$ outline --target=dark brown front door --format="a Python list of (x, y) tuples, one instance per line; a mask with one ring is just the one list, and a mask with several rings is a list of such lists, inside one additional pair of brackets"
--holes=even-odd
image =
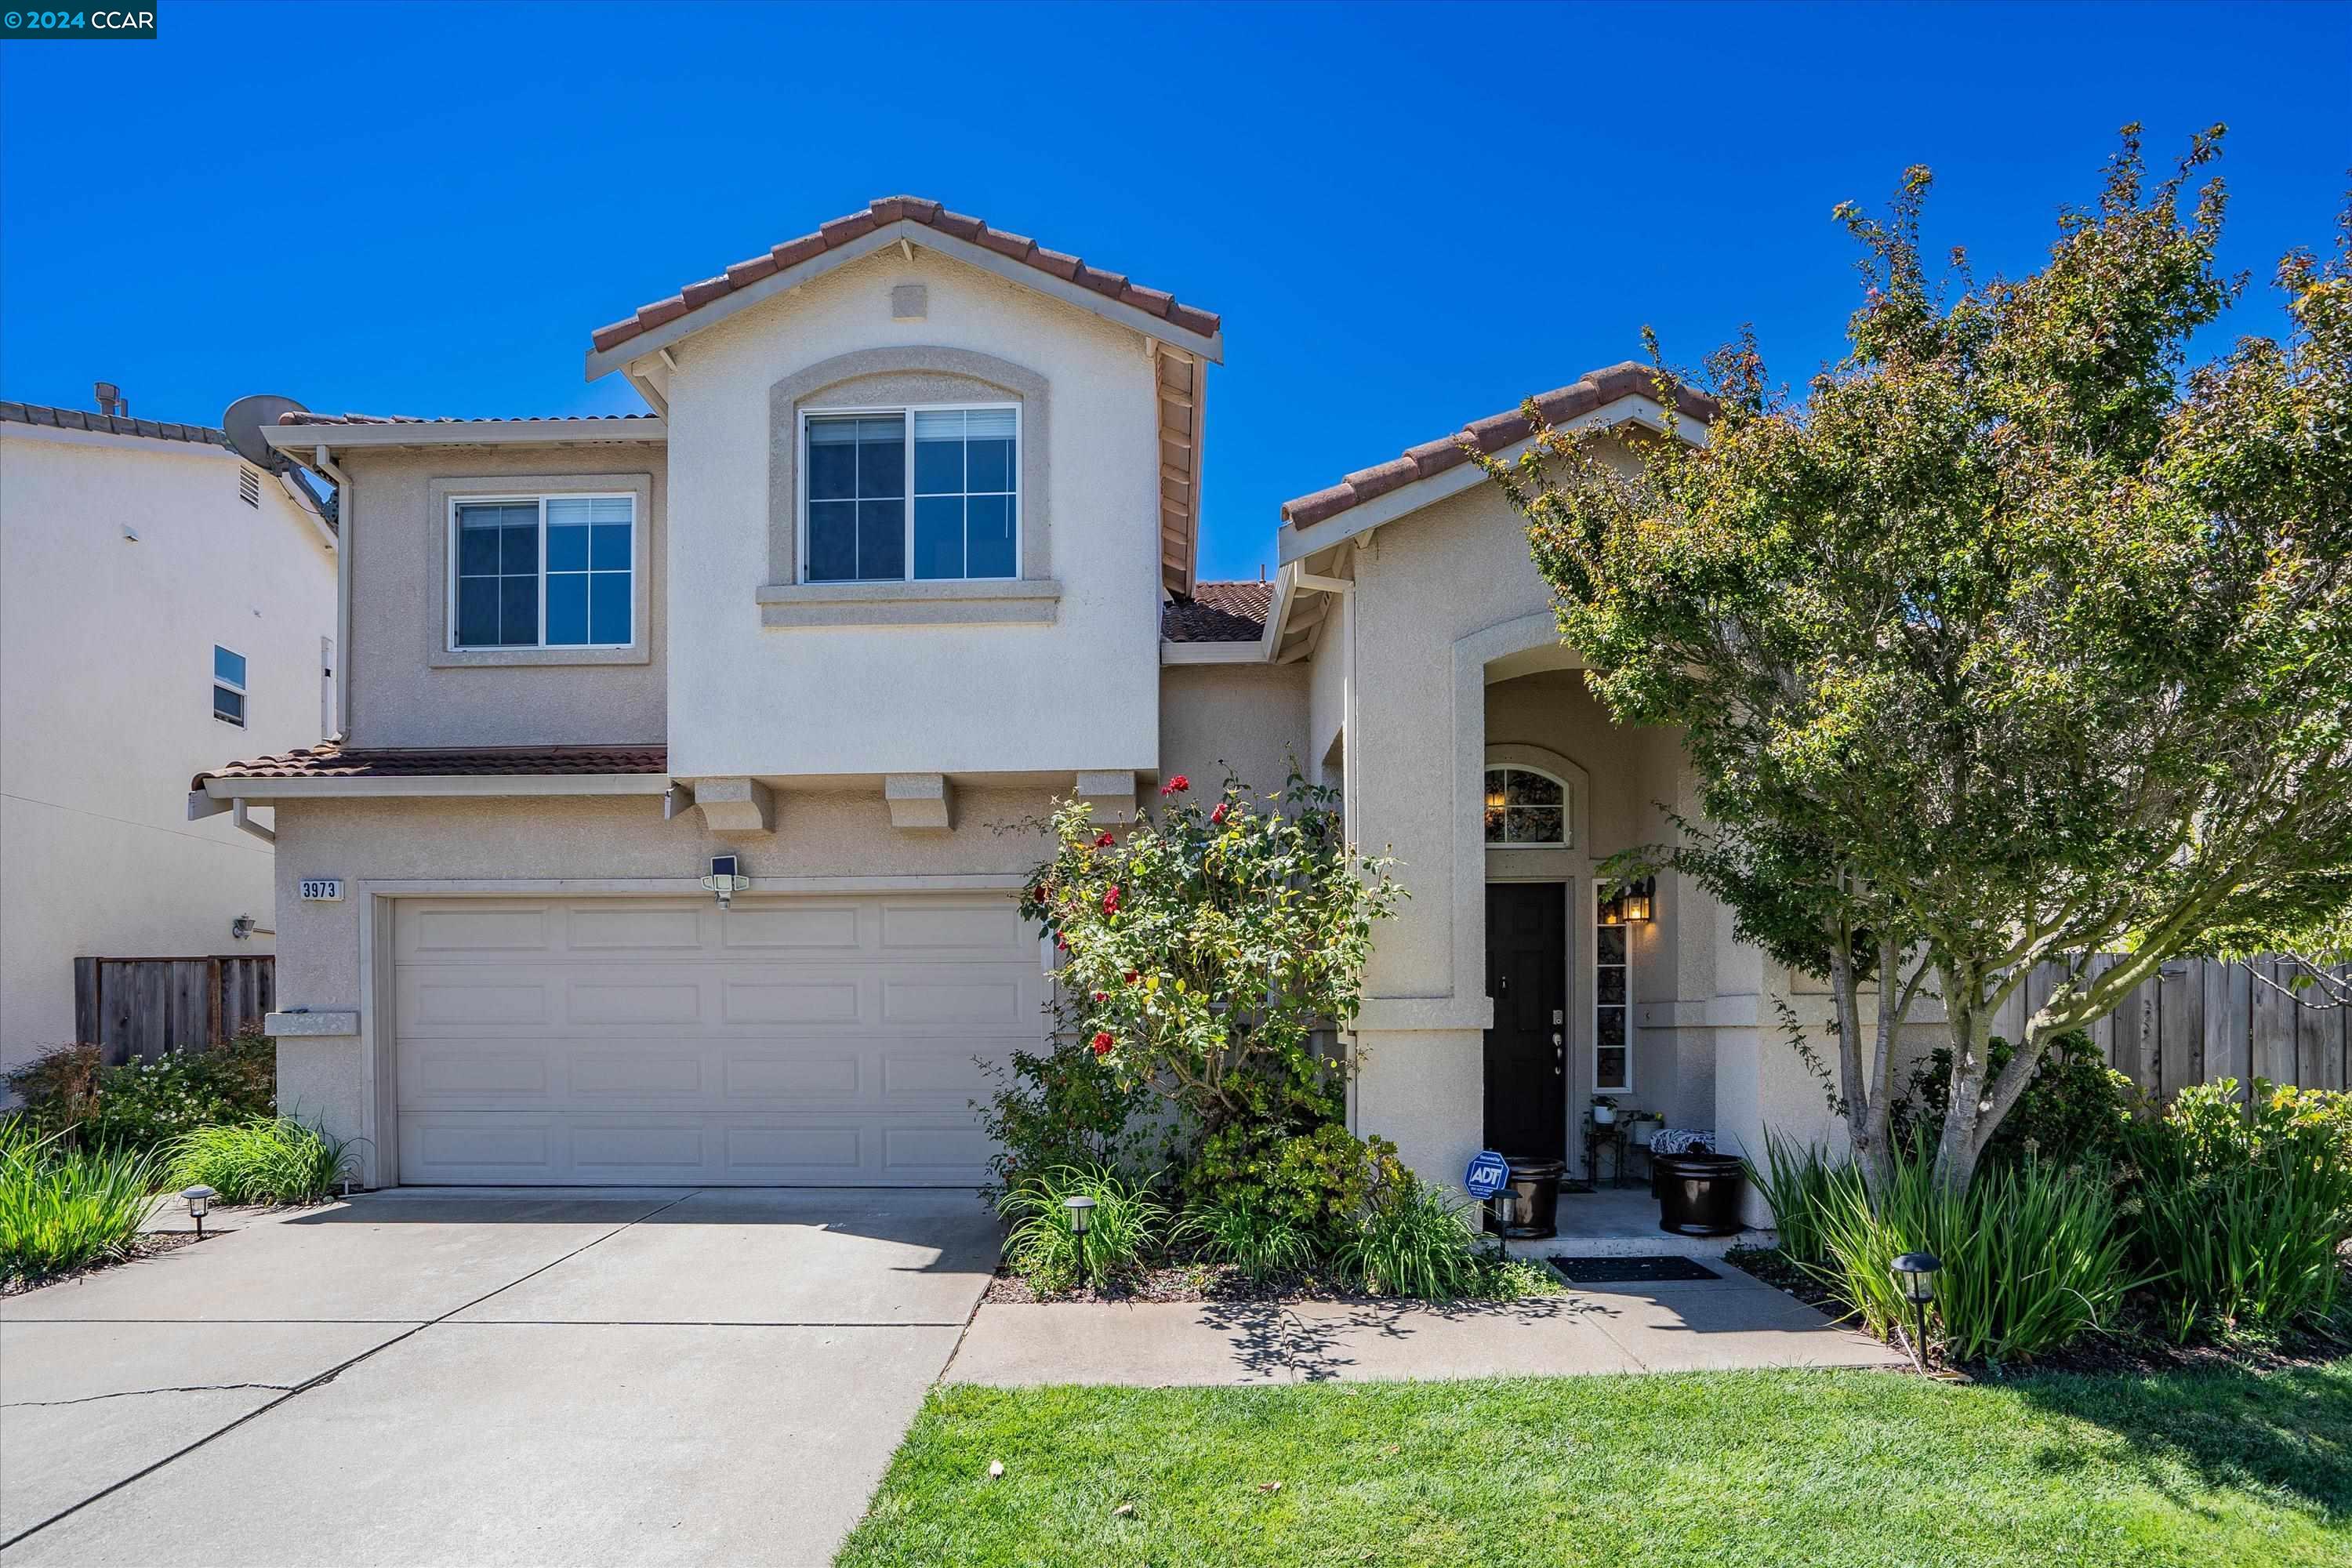
[(1494, 1024), (1485, 1037), (1485, 1134), (1486, 1146), (1516, 1160), (1563, 1160), (1566, 1153), (1566, 1051), (1567, 970), (1564, 883), (1489, 883), (1486, 888), (1487, 991), (1494, 1003)]

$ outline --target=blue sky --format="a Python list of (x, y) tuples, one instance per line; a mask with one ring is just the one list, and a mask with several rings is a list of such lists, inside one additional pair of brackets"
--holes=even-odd
[(158, 43), (0, 43), (0, 396), (87, 407), (93, 379), (118, 380), (142, 416), (212, 422), (236, 395), (282, 391), (320, 409), (462, 415), (614, 411), (639, 406), (622, 379), (581, 380), (590, 329), (885, 193), (923, 194), (1224, 313), (1228, 359), (1211, 384), (1203, 575), (1252, 577), (1269, 556), (1280, 501), (1639, 349), (1645, 322), (1685, 363), (1752, 321), (1776, 372), (1794, 380), (1834, 355), (1856, 283), (1833, 204), (1882, 201), (1911, 162), (1937, 170), (1931, 244), (1968, 243), (1981, 270), (2030, 268), (2046, 247), (2058, 205), (2089, 197), (2121, 123), (2145, 121), (2152, 155), (2168, 160), (2196, 127), (2226, 121), (2233, 205), (2225, 258), (2258, 286), (2215, 342), (2279, 323), (2264, 280), (2282, 248), (2326, 243), (2352, 157), (2352, 5), (2222, 5), (952, 6), (162, 4)]

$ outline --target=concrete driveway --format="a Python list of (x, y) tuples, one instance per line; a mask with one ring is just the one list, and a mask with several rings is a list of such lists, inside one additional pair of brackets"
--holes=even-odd
[(863, 1190), (409, 1191), (288, 1214), (231, 1218), (237, 1230), (189, 1248), (0, 1302), (0, 1558), (7, 1564), (554, 1564), (709, 1563), (823, 1564), (858, 1516), (925, 1391), (950, 1358), (997, 1258), (996, 1228), (971, 1193)]

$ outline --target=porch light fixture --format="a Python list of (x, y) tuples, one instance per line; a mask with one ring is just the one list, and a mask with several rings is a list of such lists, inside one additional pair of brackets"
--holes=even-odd
[(1507, 804), (1504, 783), (1505, 773), (1501, 769), (1490, 769), (1486, 775), (1487, 782), (1484, 801), (1485, 809), (1490, 813), (1502, 811)]
[(1654, 918), (1655, 879), (1652, 877), (1629, 884), (1620, 897), (1622, 918), (1624, 921), (1648, 923)]
[(208, 1210), (210, 1201), (218, 1194), (209, 1185), (198, 1184), (184, 1190), (182, 1195), (186, 1205), (188, 1213), (195, 1224), (198, 1240), (204, 1237), (204, 1221)]
[(1926, 1370), (1925, 1355), (1927, 1346), (1926, 1310), (1936, 1296), (1935, 1279), (1941, 1268), (1940, 1259), (1931, 1253), (1920, 1251), (1902, 1254), (1893, 1259), (1890, 1268), (1894, 1280), (1914, 1310), (1916, 1327), (1915, 1355), (1922, 1371)]

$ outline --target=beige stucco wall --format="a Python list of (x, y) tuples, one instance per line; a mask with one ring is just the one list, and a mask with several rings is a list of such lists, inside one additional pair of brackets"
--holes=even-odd
[[(337, 456), (353, 488), (350, 540), (352, 583), (350, 739), (353, 745), (394, 747), (661, 742), (666, 728), (667, 665), (665, 656), (666, 459), (659, 442), (567, 447), (349, 448)], [(436, 665), (447, 649), (446, 501), (450, 492), (515, 493), (520, 478), (573, 479), (613, 475), (613, 489), (627, 476), (646, 476), (651, 498), (648, 539), (639, 553), (652, 572), (635, 655), (622, 662), (598, 653), (594, 662)]]
[[(274, 477), (263, 474), (259, 508), (239, 497), (240, 459), (221, 447), (0, 424), (0, 1066), (15, 1063), (72, 1037), (74, 956), (201, 955), (271, 951), (270, 938), (232, 939), (231, 920), (243, 913), (272, 925), (271, 851), (222, 816), (188, 822), (185, 800), (191, 775), (232, 758), (315, 743), (322, 732), (321, 639), (334, 634), (334, 554)], [(217, 643), (247, 657), (248, 724), (242, 729), (212, 717), (213, 647)]]
[[(723, 321), (677, 345), (678, 370), (668, 375), (670, 476), (681, 524), (670, 539), (672, 769), (684, 776), (1026, 773), (1156, 768), (1159, 739), (1157, 419), (1152, 368), (1139, 334), (920, 248), (911, 261), (884, 251)], [(1045, 380), (1051, 405), (1050, 571), (1062, 591), (1050, 625), (763, 626), (757, 593), (769, 581), (772, 388), (806, 368), (849, 353), (932, 345), (1005, 360)], [(926, 319), (893, 321), (891, 288), (910, 281), (928, 286)]]
[(1163, 673), (1160, 745), (1163, 775), (1187, 775), (1197, 796), (1213, 795), (1229, 773), (1261, 795), (1279, 795), (1294, 767), (1304, 769), (1307, 673), (1306, 665), (1232, 664), (1169, 667)]

